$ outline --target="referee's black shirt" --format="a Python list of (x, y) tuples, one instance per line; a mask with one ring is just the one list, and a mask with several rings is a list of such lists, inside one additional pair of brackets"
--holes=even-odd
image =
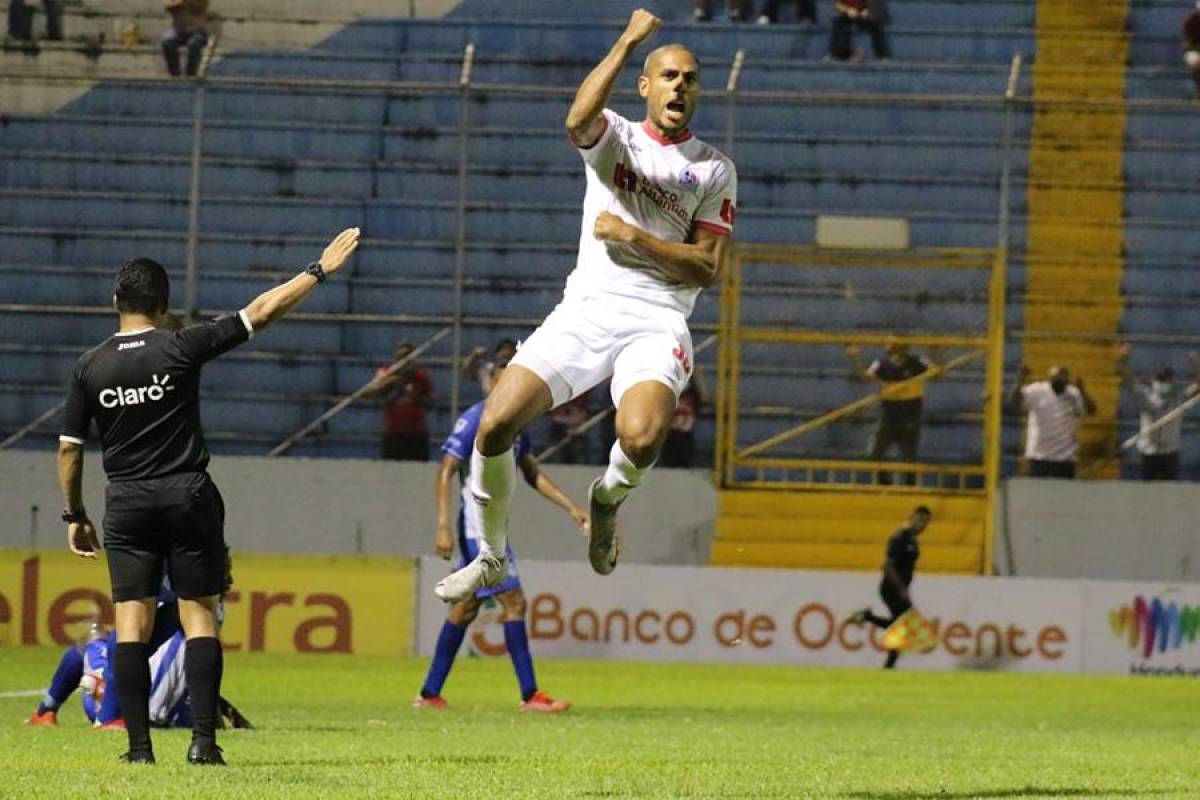
[(244, 312), (172, 331), (152, 328), (116, 334), (79, 358), (68, 389), (60, 440), (80, 444), (86, 439), (90, 421), (95, 418), (101, 436), (104, 468), (110, 481), (134, 481), (206, 469), (210, 456), (202, 432), (198, 398), (200, 370), (203, 364), (251, 338), (254, 330)]
[(889, 539), (887, 549), (887, 556), (892, 562), (903, 584), (907, 586), (912, 583), (916, 563), (919, 557), (919, 546), (916, 533), (911, 527), (905, 527), (900, 530)]

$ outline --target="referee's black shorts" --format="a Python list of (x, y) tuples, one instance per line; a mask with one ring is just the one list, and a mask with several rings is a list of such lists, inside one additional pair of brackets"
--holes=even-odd
[(226, 554), (223, 531), (225, 510), (221, 495), (206, 472), (189, 472), (145, 480), (110, 483), (106, 489), (106, 507), (103, 525), (104, 541), (115, 602), (153, 598), (159, 594), (164, 565), (176, 595), (189, 599), (221, 594), (224, 587)]
[(912, 604), (893, 590), (890, 584), (883, 582), (880, 587), (880, 595), (889, 610), (893, 621), (912, 608)]

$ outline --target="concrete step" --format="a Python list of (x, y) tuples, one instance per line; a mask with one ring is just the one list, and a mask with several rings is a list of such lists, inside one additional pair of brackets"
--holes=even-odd
[[(236, 4), (212, 3), (214, 13), (225, 11), (246, 18), (278, 20), (341, 20), (361, 18), (428, 17), (441, 17), (457, 5), (457, 0), (339, 0), (335, 4), (324, 0), (240, 0)], [(84, 10), (98, 14), (165, 18), (162, 0), (86, 0)]]
[[(878, 553), (890, 535), (900, 528), (900, 521), (885, 522), (875, 519), (858, 517), (817, 519), (797, 519), (793, 517), (741, 517), (724, 519), (720, 523), (720, 541), (801, 543), (816, 544), (859, 544), (875, 546)], [(981, 546), (983, 538), (983, 524), (981, 520), (935, 520), (921, 537), (922, 544)], [(914, 507), (919, 501), (909, 500)]]
[[(746, 542), (715, 540), (712, 545), (710, 563), (715, 566), (879, 571), (884, 557), (883, 547), (876, 545), (817, 543)], [(977, 546), (941, 546), (931, 545), (922, 547), (917, 569), (923, 573), (952, 574), (978, 574), (981, 568), (981, 549)]]

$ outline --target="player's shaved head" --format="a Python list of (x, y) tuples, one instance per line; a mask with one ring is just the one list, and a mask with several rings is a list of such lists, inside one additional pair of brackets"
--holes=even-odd
[(685, 130), (696, 108), (700, 95), (700, 65), (692, 52), (684, 44), (666, 44), (654, 50), (647, 56), (643, 66), (643, 73), (638, 80), (639, 93), (647, 102), (647, 121), (662, 135), (670, 136)]
[(699, 71), (700, 65), (699, 60), (691, 50), (681, 43), (670, 43), (656, 48), (647, 55), (643, 65), (643, 75), (651, 75), (658, 61), (668, 52), (680, 51), (690, 57)]

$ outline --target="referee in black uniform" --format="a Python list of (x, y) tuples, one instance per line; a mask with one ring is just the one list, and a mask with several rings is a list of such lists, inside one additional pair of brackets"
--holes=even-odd
[(58, 455), (58, 473), (64, 497), (69, 549), (80, 557), (95, 558), (99, 546), (96, 530), (82, 504), (83, 445), (92, 419), (98, 424), (108, 484), (105, 497), (104, 540), (114, 600), (117, 641), (114, 668), (130, 745), (123, 761), (154, 763), (149, 727), (149, 642), (164, 565), (179, 600), (179, 617), (187, 639), (184, 670), (191, 697), (193, 735), (186, 759), (192, 764), (225, 764), (215, 738), (223, 658), (216, 626), (216, 606), (225, 578), (224, 507), (220, 494), (205, 470), (210, 456), (202, 433), (198, 397), (200, 370), (205, 363), (244, 342), (298, 305), (325, 277), (338, 271), (358, 246), (359, 229), (344, 230), (303, 273), (259, 296), (238, 313), (173, 331), (168, 330), (169, 283), (163, 266), (147, 258), (132, 259), (118, 271), (112, 303), (120, 316), (119, 332), (79, 358), (68, 389)]
[[(891, 615), (890, 619), (877, 616), (868, 608), (853, 614), (851, 621), (860, 623), (867, 622), (885, 629), (912, 607), (909, 589), (912, 582), (919, 553), (918, 538), (932, 520), (932, 513), (928, 507), (922, 505), (914, 509), (910, 515), (906, 526), (897, 531), (888, 541), (882, 577), (879, 589), (881, 596)], [(894, 668), (899, 655), (899, 651), (889, 650), (884, 666), (889, 669)]]

